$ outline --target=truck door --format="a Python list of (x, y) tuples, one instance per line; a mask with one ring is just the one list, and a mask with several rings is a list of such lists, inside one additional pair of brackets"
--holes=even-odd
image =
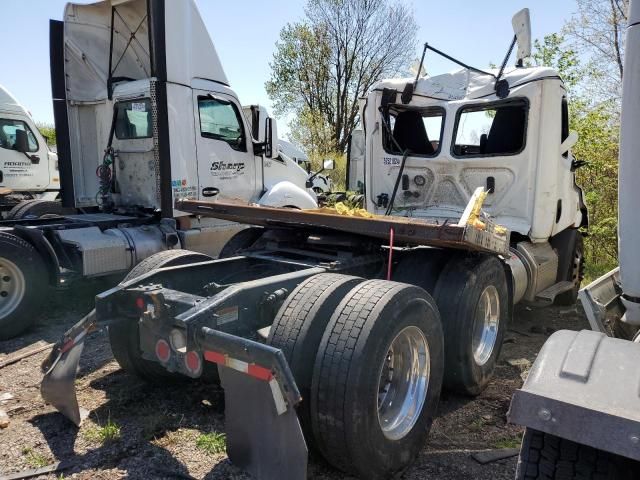
[[(4, 115), (0, 113), (0, 186), (16, 191), (34, 191), (46, 189), (49, 183), (49, 167), (48, 150), (44, 140), (34, 126), (30, 126), (24, 119), (17, 118), (13, 115)], [(18, 151), (17, 147), (21, 141), (26, 137), (27, 153)]]
[(214, 94), (204, 91), (194, 90), (194, 110), (196, 130), (196, 144), (199, 184), (198, 199), (211, 199), (214, 195), (218, 198), (253, 200), (258, 193), (256, 177), (257, 171), (250, 133), (247, 129), (240, 109), (232, 97), (219, 93)]

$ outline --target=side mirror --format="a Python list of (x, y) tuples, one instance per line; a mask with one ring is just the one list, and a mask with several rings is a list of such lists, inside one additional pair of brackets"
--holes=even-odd
[(16, 137), (14, 146), (15, 150), (26, 154), (29, 150), (28, 140), (26, 131), (18, 128), (15, 132)]
[(335, 168), (335, 161), (332, 159), (325, 159), (323, 163), (323, 170), (334, 170)]
[(277, 131), (277, 125), (275, 119), (267, 116), (265, 124), (265, 156), (268, 158), (277, 158), (279, 154), (278, 138)]
[(517, 59), (518, 63), (531, 55), (532, 46), (531, 33), (530, 13), (528, 8), (524, 8), (515, 14), (512, 19), (512, 24), (518, 47), (517, 54)]
[(578, 133), (572, 130), (569, 134), (567, 138), (561, 143), (560, 150), (561, 155), (563, 155), (571, 149), (577, 142), (579, 138)]

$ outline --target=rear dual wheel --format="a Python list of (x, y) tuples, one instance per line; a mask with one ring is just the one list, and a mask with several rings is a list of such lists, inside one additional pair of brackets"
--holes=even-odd
[(510, 314), (510, 299), (505, 271), (500, 261), (492, 256), (471, 256), (452, 258), (440, 274), (434, 292), (434, 297), (438, 306), (443, 325), (445, 344), (445, 369), (444, 384), (447, 389), (467, 395), (478, 395), (488, 384), (493, 374), (500, 353)]
[[(285, 302), (272, 329), (286, 322), (295, 333), (293, 342), (275, 341), (275, 332), (270, 338), (271, 344), (282, 349), (289, 360), (296, 381), (308, 395), (298, 409), (306, 436), (330, 463), (343, 470), (370, 479), (385, 478), (405, 468), (415, 457), (426, 441), (439, 398), (443, 367), (443, 343), (440, 322), (434, 301), (423, 289), (404, 284), (379, 280), (365, 281), (361, 279), (348, 291), (343, 290), (354, 278), (333, 274), (322, 274), (305, 281)], [(318, 290), (323, 290), (313, 304), (314, 314), (294, 315), (290, 303), (304, 290), (306, 296)], [(297, 357), (286, 352), (297, 350), (305, 354)], [(332, 291), (331, 285), (341, 285)], [(323, 329), (321, 339), (317, 334)]]

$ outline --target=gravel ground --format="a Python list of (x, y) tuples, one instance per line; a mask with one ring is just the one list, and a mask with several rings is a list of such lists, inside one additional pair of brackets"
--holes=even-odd
[[(41, 478), (115, 479), (124, 478), (165, 478), (244, 479), (249, 477), (229, 462), (215, 433), (224, 433), (224, 395), (218, 387), (194, 383), (171, 386), (156, 386), (145, 384), (124, 373), (114, 361), (104, 330), (89, 335), (86, 343), (77, 384), (79, 404), (91, 413), (78, 430), (42, 400), (39, 393), (40, 363), (47, 355), (45, 351), (0, 369), (0, 408), (9, 414), (9, 427), (0, 430), (0, 475), (24, 471), (63, 461), (68, 466), (62, 472), (36, 477)], [(521, 428), (506, 423), (506, 414), (513, 391), (521, 386), (523, 377), (547, 336), (555, 330), (563, 328), (576, 329), (587, 328), (586, 318), (574, 308), (553, 308), (543, 309), (518, 308), (507, 336), (495, 377), (484, 393), (473, 399), (444, 393), (429, 441), (413, 465), (401, 477), (405, 479), (490, 480), (513, 479), (515, 470), (515, 457), (480, 466), (471, 456), (472, 452), (489, 449), (519, 447)], [(65, 330), (90, 310), (94, 294), (114, 284), (113, 279), (88, 283), (73, 291), (59, 292), (48, 302), (47, 316), (39, 319), (36, 328), (20, 338), (0, 343), (0, 364), (8, 356), (56, 341)], [(320, 459), (312, 456), (309, 463), (309, 478), (328, 480), (351, 478), (335, 470)]]

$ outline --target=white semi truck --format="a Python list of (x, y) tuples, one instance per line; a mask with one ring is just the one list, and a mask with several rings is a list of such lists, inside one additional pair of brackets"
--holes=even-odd
[[(61, 185), (61, 204), (40, 199), (21, 203), (13, 210), (13, 220), (0, 223), (0, 339), (11, 337), (26, 329), (35, 319), (37, 310), (44, 304), (50, 287), (68, 286), (73, 280), (127, 272), (146, 257), (165, 249), (186, 248), (216, 256), (224, 242), (242, 227), (228, 222), (196, 218), (173, 208), (175, 199), (234, 198), (274, 207), (312, 208), (317, 206), (315, 195), (306, 188), (306, 173), (295, 164), (267, 176), (265, 164), (279, 157), (276, 121), (258, 114), (253, 135), (236, 94), (231, 89), (211, 39), (193, 1), (128, 0), (66, 5), (63, 22), (51, 21), (51, 74)], [(10, 153), (21, 165), (39, 155), (15, 150)], [(47, 167), (49, 159), (44, 141), (38, 142), (42, 167)]]
[(640, 409), (639, 396), (640, 374), (640, 260), (639, 254), (640, 236), (639, 218), (640, 196), (636, 183), (640, 175), (640, 50), (640, 1), (632, 0), (629, 4), (625, 49), (619, 162), (619, 267), (599, 278), (580, 291), (580, 299), (592, 329), (578, 332), (565, 330), (554, 333), (544, 344), (522, 388), (514, 394), (509, 411), (509, 421), (526, 427), (517, 466), (516, 480), (553, 479), (595, 479), (628, 480), (640, 478)]
[(7, 89), (0, 85), (0, 219), (10, 213), (13, 208), (22, 201), (35, 199), (52, 201), (58, 198), (60, 187), (57, 155), (49, 149), (47, 141), (37, 128), (29, 112)]
[(42, 396), (78, 425), (81, 419), (72, 386), (86, 334), (98, 324), (107, 324), (114, 357), (124, 370), (148, 380), (164, 382), (177, 376), (212, 378), (211, 368), (216, 366), (225, 394), (227, 449), (230, 460), (260, 479), (305, 479), (309, 441), (333, 466), (366, 479), (386, 479), (402, 471), (423, 447), (435, 414), (442, 386), (469, 395), (478, 395), (492, 378), (514, 303), (549, 304), (554, 301), (574, 303), (580, 281), (582, 246), (579, 230), (588, 221), (580, 190), (575, 184), (575, 162), (569, 149), (577, 137), (569, 131), (566, 89), (554, 69), (521, 66), (531, 47), (528, 10), (515, 15), (513, 47), (518, 42), (518, 67), (498, 70), (482, 71), (462, 64), (464, 70), (437, 77), (381, 81), (366, 98), (362, 116), (364, 150), (355, 139), (349, 158), (359, 161), (351, 184), (362, 171), (366, 212), (280, 209), (219, 201), (177, 199), (178, 210), (253, 226), (228, 241), (225, 258), (213, 260), (185, 250), (161, 252), (140, 263), (120, 285), (96, 297), (96, 309), (66, 333), (43, 366)]

